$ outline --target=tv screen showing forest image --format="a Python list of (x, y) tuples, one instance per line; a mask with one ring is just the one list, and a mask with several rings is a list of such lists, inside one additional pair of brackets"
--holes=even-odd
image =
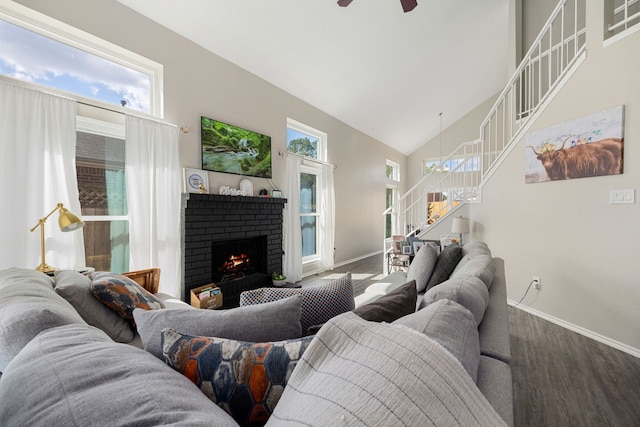
[(266, 178), (272, 178), (271, 159), (271, 137), (202, 116), (201, 121), (202, 169), (211, 171)]

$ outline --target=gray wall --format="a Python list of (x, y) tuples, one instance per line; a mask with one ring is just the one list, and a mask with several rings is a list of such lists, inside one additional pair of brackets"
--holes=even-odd
[[(637, 257), (640, 252), (640, 204), (612, 205), (608, 202), (609, 190), (624, 189), (637, 189), (640, 178), (640, 150), (637, 142), (640, 134), (640, 54), (640, 31), (605, 47), (602, 34), (603, 10), (601, 2), (587, 1), (587, 59), (532, 127), (532, 131), (577, 118), (618, 105), (625, 105), (624, 173), (619, 175), (530, 184), (524, 184), (524, 160), (525, 140), (520, 141), (482, 191), (482, 203), (467, 206), (472, 228), (471, 239), (487, 241), (494, 255), (505, 259), (509, 299), (516, 301), (523, 296), (533, 276), (542, 277), (541, 291), (531, 290), (521, 306), (534, 313), (634, 354), (640, 357), (640, 264)], [(408, 157), (411, 169), (428, 148), (424, 147)], [(465, 126), (473, 120), (454, 124), (452, 128)]]
[[(286, 119), (289, 117), (328, 133), (328, 161), (338, 165), (335, 172), (336, 202), (336, 262), (341, 263), (382, 249), (384, 226), (381, 213), (385, 208), (385, 163), (387, 158), (401, 165), (404, 171), (407, 157), (396, 151), (266, 82), (114, 1), (106, 0), (62, 0), (53, 2), (46, 0), (20, 0), (19, 3), (162, 64), (164, 68), (164, 101), (166, 121), (191, 128), (191, 133), (181, 135), (180, 157), (183, 167), (200, 168), (199, 116), (204, 115), (272, 136), (274, 183), (281, 188), (285, 180), (285, 160), (277, 156), (278, 150), (285, 151), (286, 137)], [(209, 172), (209, 182), (213, 192), (223, 185), (238, 188), (241, 176)], [(270, 187), (264, 179), (252, 178), (255, 190)]]

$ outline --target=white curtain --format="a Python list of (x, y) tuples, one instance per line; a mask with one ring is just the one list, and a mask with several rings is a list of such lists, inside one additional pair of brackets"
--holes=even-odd
[(287, 179), (284, 188), (284, 194), (287, 199), (285, 207), (284, 228), (284, 252), (283, 273), (289, 282), (295, 282), (302, 279), (302, 244), (300, 214), (300, 175), (301, 157), (290, 155), (286, 157), (287, 170)]
[(331, 165), (323, 165), (321, 177), (322, 182), (320, 187), (323, 194), (319, 198), (322, 206), (319, 206), (320, 218), (320, 233), (319, 252), (323, 269), (330, 270), (334, 268), (334, 252), (335, 230), (335, 202), (334, 179), (333, 172), (335, 168)]
[[(11, 267), (35, 268), (40, 262), (40, 227), (30, 233), (33, 226), (60, 203), (77, 215), (81, 215), (75, 164), (76, 126), (76, 101), (38, 91), (0, 82), (0, 157), (2, 164), (0, 168), (0, 198), (2, 205), (0, 212), (1, 235), (0, 256), (0, 269)], [(45, 227), (46, 263), (58, 268), (73, 269), (85, 266), (83, 235), (82, 229), (70, 232), (61, 232), (58, 226), (58, 213), (54, 213), (47, 221)]]
[(159, 290), (180, 298), (182, 281), (180, 212), (181, 208), (181, 169), (179, 161), (179, 130), (176, 126), (142, 118), (126, 115), (126, 155), (125, 166), (130, 224), (130, 270), (135, 270), (156, 267), (161, 269)]

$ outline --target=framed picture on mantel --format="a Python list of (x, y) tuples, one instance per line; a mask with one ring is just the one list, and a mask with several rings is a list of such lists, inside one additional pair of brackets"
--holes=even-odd
[(188, 193), (208, 194), (209, 192), (208, 174), (206, 171), (195, 169), (184, 168), (184, 191)]

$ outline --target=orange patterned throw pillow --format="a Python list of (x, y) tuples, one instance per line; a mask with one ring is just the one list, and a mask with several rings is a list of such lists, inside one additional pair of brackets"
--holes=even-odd
[(91, 294), (108, 307), (115, 311), (125, 319), (133, 321), (133, 309), (138, 308), (148, 310), (152, 310), (164, 308), (164, 304), (152, 294), (128, 277), (114, 273), (98, 273), (89, 277), (93, 280), (90, 286)]
[(167, 328), (162, 330), (163, 356), (167, 364), (184, 375), (200, 388), (203, 393), (227, 412), (242, 426), (263, 426), (268, 420), (283, 392), (290, 375), (313, 338), (312, 336), (296, 339), (276, 342), (254, 343), (218, 338), (186, 335)]

